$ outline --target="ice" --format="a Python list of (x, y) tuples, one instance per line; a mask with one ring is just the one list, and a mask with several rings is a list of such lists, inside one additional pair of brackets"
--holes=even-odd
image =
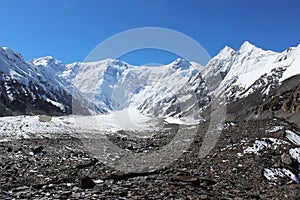
[(281, 81), (285, 80), (295, 75), (300, 73), (300, 45), (296, 46), (298, 47), (292, 48), (291, 47), (292, 51), (289, 52), (287, 56), (289, 60), (292, 60), (292, 62), (290, 62), (290, 66), (287, 69), (283, 75), (280, 80)]
[(243, 152), (244, 154), (247, 153), (251, 153), (258, 154), (264, 149), (268, 148), (277, 149), (279, 145), (283, 144), (287, 144), (287, 142), (280, 139), (272, 138), (263, 138), (261, 139), (255, 140), (254, 144), (253, 145), (246, 148)]
[[(261, 82), (254, 85), (255, 82), (263, 76), (266, 77), (272, 77), (274, 82), (278, 81), (280, 83), (290, 77), (300, 73), (300, 45), (299, 45), (281, 53), (277, 53), (272, 51), (265, 51), (253, 45), (246, 41), (238, 51), (231, 50), (230, 48), (226, 47), (216, 56), (210, 61), (203, 72), (204, 75), (207, 75), (209, 70), (216, 67), (222, 69), (226, 69), (228, 72), (217, 88), (215, 92), (216, 95), (224, 94), (233, 98), (240, 98), (254, 92), (256, 88), (270, 81), (269, 79), (263, 79), (265, 83)], [(282, 77), (278, 74), (274, 76), (274, 69), (284, 69)], [(239, 88), (235, 93), (232, 92), (232, 88)], [(263, 92), (267, 93), (269, 90), (268, 88)]]
[(283, 129), (285, 127), (281, 126), (275, 126), (267, 130), (265, 130), (265, 133), (273, 133), (278, 132), (278, 131)]
[(284, 172), (283, 174), (282, 169), (278, 168), (269, 168), (271, 169), (266, 168), (264, 169), (264, 173), (265, 179), (266, 177), (269, 181), (273, 181), (278, 179), (278, 177), (284, 177)]
[[(199, 64), (192, 62), (191, 63), (183, 59), (178, 59), (168, 65), (158, 66), (133, 66), (127, 63), (110, 59), (100, 61), (85, 63), (79, 63), (71, 64), (66, 66), (67, 71), (61, 75), (64, 79), (69, 79), (78, 89), (95, 102), (96, 105), (101, 106), (105, 109), (111, 111), (116, 111), (131, 107), (138, 109), (144, 113), (159, 112), (161, 117), (167, 109), (160, 109), (162, 108), (167, 108), (175, 103), (171, 101), (167, 101), (175, 97), (184, 89), (182, 89), (187, 83), (190, 78), (196, 76), (201, 67)], [(177, 99), (178, 103), (194, 97), (190, 95), (183, 95)]]
[(290, 130), (286, 130), (285, 133), (286, 133), (285, 137), (291, 142), (296, 145), (300, 146), (300, 136), (298, 135), (299, 134)]
[(165, 122), (169, 123), (170, 124), (188, 125), (194, 125), (199, 124), (199, 120), (197, 120), (190, 118), (181, 118), (171, 117), (167, 117), (166, 119), (165, 117)]
[(48, 98), (46, 98), (46, 101), (51, 103), (53, 105), (59, 108), (63, 111), (65, 111), (65, 109), (64, 105), (58, 102), (52, 100)]
[(64, 122), (64, 118), (58, 117), (53, 117), (50, 122), (40, 122), (39, 117), (37, 116), (17, 116), (13, 117), (0, 117), (0, 137), (2, 141), (7, 141), (7, 140), (27, 138), (35, 137), (39, 138), (48, 137), (58, 137), (62, 134), (70, 133), (74, 131), (72, 127)]
[(297, 148), (293, 148), (289, 150), (289, 154), (296, 160), (297, 160), (297, 161), (300, 165), (300, 148), (299, 147)]
[(288, 169), (282, 168), (265, 168), (264, 170), (264, 174), (265, 178), (266, 178), (270, 181), (274, 181), (278, 179), (279, 178), (285, 178), (285, 177), (289, 178), (297, 183), (299, 183), (299, 178), (292, 172)]
[[(89, 133), (96, 133), (103, 134), (116, 132), (120, 130), (134, 131), (138, 131), (143, 132), (156, 130), (157, 131), (159, 127), (157, 123), (156, 123), (146, 116), (138, 113), (138, 111), (129, 110), (125, 110), (117, 113), (111, 113), (107, 115), (85, 116), (74, 116), (54, 117), (48, 122), (41, 122), (38, 116), (27, 116), (5, 117), (0, 117), (0, 135), (1, 141), (7, 141), (15, 139), (32, 138), (52, 138), (59, 137), (66, 134), (75, 135), (80, 132)], [(124, 120), (123, 116), (124, 117), (128, 117), (128, 120)]]

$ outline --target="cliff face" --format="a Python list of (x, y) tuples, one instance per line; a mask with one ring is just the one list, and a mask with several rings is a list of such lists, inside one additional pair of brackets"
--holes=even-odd
[(278, 92), (274, 95), (259, 108), (259, 112), (257, 113), (263, 114), (267, 112), (271, 112), (275, 117), (287, 119), (285, 120), (298, 124), (300, 123), (300, 116), (299, 112), (300, 108), (300, 85), (299, 81), (300, 76), (298, 75), (297, 75), (283, 82), (282, 86), (279, 88)]

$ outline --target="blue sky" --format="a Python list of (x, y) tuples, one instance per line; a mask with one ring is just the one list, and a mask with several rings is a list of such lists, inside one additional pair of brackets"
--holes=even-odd
[[(20, 52), (26, 60), (49, 55), (59, 59), (66, 63), (83, 60), (93, 48), (106, 39), (120, 32), (139, 27), (162, 27), (172, 29), (188, 35), (204, 47), (212, 57), (226, 45), (230, 46), (236, 49), (246, 40), (260, 47), (277, 51), (282, 51), (290, 46), (294, 46), (300, 43), (300, 1), (296, 0), (283, 1), (273, 0), (155, 0), (30, 0), (0, 0), (0, 46), (7, 46), (16, 51)], [(152, 50), (141, 52), (133, 52), (120, 58), (132, 64), (159, 63), (167, 63), (175, 59), (176, 55), (162, 51)]]

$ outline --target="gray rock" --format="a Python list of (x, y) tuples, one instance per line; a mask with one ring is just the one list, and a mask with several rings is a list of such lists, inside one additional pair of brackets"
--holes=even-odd
[(281, 157), (281, 162), (288, 165), (291, 165), (293, 161), (292, 160), (291, 156), (287, 154), (283, 154)]

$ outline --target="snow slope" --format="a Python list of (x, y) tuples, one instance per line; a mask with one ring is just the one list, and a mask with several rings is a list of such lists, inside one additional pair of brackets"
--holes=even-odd
[(9, 108), (13, 110), (16, 108), (17, 112), (30, 114), (32, 112), (38, 112), (42, 110), (46, 112), (53, 110), (52, 113), (71, 113), (71, 108), (67, 101), (71, 99), (70, 94), (65, 90), (65, 86), (61, 80), (55, 75), (55, 71), (50, 67), (39, 65), (24, 61), (21, 55), (5, 47), (0, 48), (0, 67), (1, 99), (1, 104), (5, 107), (1, 114), (6, 113), (5, 109)]
[(178, 59), (172, 63), (164, 66), (133, 66), (117, 60), (108, 59), (102, 61), (86, 63), (74, 63), (66, 66), (67, 70), (63, 72), (60, 76), (70, 81), (82, 92), (88, 97), (94, 101), (97, 106), (110, 110), (121, 110), (130, 107), (137, 109), (145, 113), (159, 115), (166, 115), (171, 113), (171, 111), (166, 111), (177, 101), (176, 97), (187, 83), (190, 78), (197, 75), (201, 67), (201, 66), (195, 63), (191, 63), (182, 59)]
[(258, 89), (266, 86), (263, 91), (266, 95), (274, 85), (283, 81), (295, 75), (300, 73), (300, 44), (296, 47), (290, 48), (280, 54), (272, 51), (265, 51), (253, 45), (246, 41), (240, 48), (238, 51), (229, 51), (227, 47), (211, 60), (207, 67), (211, 67), (212, 63), (217, 62), (214, 60), (225, 60), (224, 63), (219, 64), (221, 70), (225, 68), (228, 72), (215, 91), (215, 95), (225, 95), (228, 99), (233, 100), (244, 97), (252, 93)]
[(259, 89), (262, 90), (262, 95), (268, 95), (270, 91), (274, 90), (281, 82), (292, 76), (300, 73), (299, 62), (299, 56), (300, 46), (290, 48), (282, 53), (278, 53), (271, 51), (266, 51), (259, 48), (246, 41), (242, 45), (237, 51), (227, 46), (223, 49), (213, 58), (209, 62), (207, 66), (203, 67), (196, 63), (187, 61), (183, 59), (178, 59), (168, 65), (151, 67), (147, 66), (133, 66), (124, 62), (110, 59), (88, 63), (78, 62), (62, 66), (58, 63), (54, 64), (54, 68), (59, 68), (65, 70), (56, 70), (60, 72), (59, 76), (67, 82), (74, 84), (86, 97), (96, 104), (97, 108), (102, 108), (108, 111), (125, 109), (130, 107), (139, 110), (144, 113), (156, 116), (180, 116), (188, 113), (188, 110), (200, 110), (205, 108), (215, 96), (225, 96), (228, 101), (234, 100), (245, 97)]
[(11, 83), (19, 83), (19, 94), (23, 90), (25, 95), (30, 96), (33, 102), (37, 99), (44, 103), (52, 105), (62, 112), (71, 113), (72, 102), (74, 108), (80, 110), (85, 107), (88, 112), (84, 111), (78, 113), (103, 113), (107, 111), (122, 110), (128, 108), (136, 109), (145, 114), (168, 117), (173, 116), (191, 115), (190, 110), (203, 110), (215, 96), (225, 96), (229, 102), (246, 96), (260, 89), (262, 95), (267, 95), (283, 81), (300, 72), (300, 45), (288, 49), (281, 53), (263, 50), (246, 41), (237, 51), (227, 46), (222, 50), (203, 67), (196, 63), (182, 59), (178, 59), (168, 65), (151, 67), (147, 66), (133, 66), (124, 62), (110, 59), (94, 62), (78, 62), (66, 65), (50, 56), (36, 59), (31, 62), (26, 62), (20, 55), (7, 48), (0, 48), (0, 66), (2, 86), (2, 93), (6, 94), (5, 104), (21, 96), (15, 94), (12, 88), (17, 87)]

